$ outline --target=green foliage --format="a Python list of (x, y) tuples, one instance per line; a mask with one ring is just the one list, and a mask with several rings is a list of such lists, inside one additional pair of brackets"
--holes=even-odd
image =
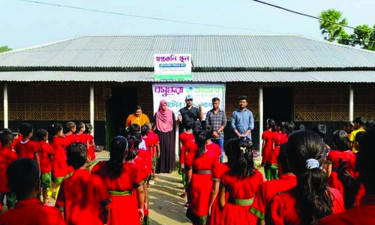
[(321, 32), (324, 37), (324, 39), (331, 42), (336, 41), (341, 44), (355, 46), (359, 46), (364, 49), (375, 51), (375, 24), (372, 28), (367, 24), (356, 26), (352, 34), (345, 33), (344, 27), (347, 23), (346, 19), (342, 17), (342, 13), (334, 9), (330, 9), (325, 11), (324, 11), (319, 15), (320, 21), (320, 28)]
[(7, 46), (0, 46), (0, 53), (8, 51), (9, 51), (13, 50)]
[(325, 40), (332, 42), (342, 35), (345, 35), (345, 31), (343, 26), (347, 25), (347, 22), (345, 18), (342, 18), (342, 13), (334, 9), (330, 9), (325, 11), (324, 11), (319, 15), (320, 21), (319, 20), (320, 25), (320, 29), (322, 34), (323, 35)]

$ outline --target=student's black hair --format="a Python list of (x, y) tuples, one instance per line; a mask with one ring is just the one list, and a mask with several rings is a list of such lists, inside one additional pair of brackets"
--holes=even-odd
[(48, 139), (50, 143), (51, 143), (55, 135), (57, 135), (59, 131), (63, 130), (63, 128), (62, 124), (58, 123), (53, 123), (55, 124), (51, 124), (48, 128), (47, 130), (48, 132)]
[(215, 98), (212, 98), (212, 103), (218, 101), (219, 101), (221, 100), (217, 97), (213, 97)]
[(366, 194), (371, 195), (375, 194), (375, 163), (372, 161), (375, 157), (375, 129), (373, 128), (368, 130), (364, 133), (364, 135), (361, 144), (361, 148), (359, 152), (357, 153), (356, 164), (356, 169), (359, 173), (359, 178), (362, 182), (365, 187), (366, 191)]
[(345, 151), (350, 149), (350, 142), (348, 136), (348, 134), (343, 130), (335, 130), (333, 133), (333, 143), (336, 149), (336, 150)]
[(292, 172), (292, 171), (289, 166), (288, 163), (287, 155), (287, 151), (286, 144), (284, 144), (280, 146), (280, 151), (278, 156), (277, 159), (278, 164), (281, 168), (281, 173), (284, 174)]
[(126, 161), (132, 160), (133, 159), (137, 156), (138, 152), (139, 145), (141, 141), (141, 138), (139, 133), (134, 133), (134, 135), (131, 135), (127, 138), (128, 142), (128, 152), (126, 156)]
[(8, 166), (7, 171), (8, 186), (10, 190), (16, 194), (18, 201), (23, 200), (31, 194), (38, 186), (40, 174), (39, 172), (39, 168), (35, 160), (28, 158), (19, 158), (13, 162)]
[(46, 137), (48, 133), (47, 130), (43, 129), (38, 129), (35, 133), (36, 140), (39, 141), (43, 141), (45, 137)]
[(123, 165), (124, 160), (127, 155), (128, 149), (128, 142), (126, 138), (122, 136), (116, 136), (111, 140), (110, 149), (110, 159), (106, 162), (105, 166), (108, 173), (111, 178), (116, 178), (120, 176), (122, 171)]
[(240, 96), (238, 97), (238, 101), (244, 100), (248, 101), (248, 97), (244, 95), (242, 96)]
[(213, 135), (213, 130), (211, 126), (207, 123), (203, 125), (201, 129), (206, 132), (206, 140), (211, 139)]
[(147, 125), (143, 125), (141, 128), (141, 134), (142, 136), (146, 136), (147, 135), (149, 131), (149, 127)]
[(363, 126), (365, 125), (365, 121), (363, 117), (358, 117), (354, 119), (353, 122), (356, 123), (361, 124), (359, 125)]
[[(325, 144), (319, 135), (311, 131), (298, 131), (291, 134), (286, 145), (287, 156), (290, 168), (292, 169), (297, 178), (297, 185), (293, 192), (295, 192), (297, 205), (300, 211), (301, 224), (315, 224), (320, 219), (328, 215), (332, 214), (332, 195), (327, 185), (327, 178), (325, 173), (320, 168), (324, 159), (325, 151)], [(319, 163), (319, 167), (307, 169), (307, 159), (316, 159)]]
[(76, 133), (78, 133), (85, 125), (86, 124), (82, 122), (78, 122), (76, 126)]
[(319, 135), (322, 138), (324, 138), (327, 132), (327, 128), (325, 124), (314, 124), (312, 128), (312, 131)]
[(354, 126), (353, 122), (349, 121), (344, 123), (344, 127), (354, 127)]
[(19, 130), (20, 134), (24, 137), (27, 137), (29, 134), (33, 132), (33, 128), (32, 124), (28, 123), (22, 123), (20, 127), (19, 126)]
[(185, 121), (183, 125), (184, 128), (187, 132), (187, 130), (191, 130), (193, 127), (193, 121), (189, 119)]
[(251, 142), (249, 142), (248, 138), (234, 138), (229, 140), (226, 146), (231, 153), (232, 159), (232, 165), (230, 169), (230, 173), (242, 179), (253, 176), (254, 172), (254, 166), (252, 146)]
[(0, 133), (0, 144), (1, 142), (2, 146), (4, 146), (8, 145), (10, 142), (14, 140), (14, 135), (12, 131), (8, 129), (5, 130)]
[(269, 118), (266, 120), (266, 125), (267, 129), (270, 129), (270, 127), (273, 131), (276, 125), (275, 121), (273, 119)]
[(207, 138), (206, 139), (207, 135), (207, 132), (205, 130), (201, 130), (195, 135), (197, 135), (195, 139), (195, 141), (197, 145), (198, 149), (196, 153), (197, 158), (198, 157), (200, 156), (204, 153), (205, 149), (205, 146)]
[(284, 132), (289, 136), (290, 134), (294, 132), (294, 128), (295, 126), (293, 122), (285, 122), (284, 126), (283, 127)]
[(75, 126), (76, 128), (76, 123), (75, 123), (71, 121), (66, 123), (66, 128), (69, 130), (67, 131), (71, 131)]
[(141, 105), (137, 105), (135, 108), (134, 112), (136, 112), (138, 110), (142, 110), (142, 106)]
[(87, 123), (85, 124), (86, 128), (84, 132), (84, 133), (89, 134), (90, 134), (90, 131), (91, 133), (93, 126), (89, 123)]
[(84, 165), (87, 161), (87, 147), (83, 143), (77, 142), (78, 143), (73, 143), (68, 146), (67, 146), (66, 150), (67, 156), (67, 164), (72, 166), (74, 169), (78, 169)]
[(138, 132), (139, 133), (141, 129), (141, 127), (137, 124), (131, 124), (129, 127), (129, 133)]

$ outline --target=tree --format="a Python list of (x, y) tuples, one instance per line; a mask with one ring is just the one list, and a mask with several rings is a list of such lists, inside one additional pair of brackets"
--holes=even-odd
[(0, 53), (8, 51), (9, 51), (13, 50), (7, 46), (0, 46)]
[(347, 20), (344, 18), (342, 18), (342, 13), (334, 9), (330, 9), (325, 11), (324, 11), (319, 15), (320, 21), (319, 20), (320, 25), (320, 29), (322, 34), (323, 35), (325, 40), (332, 42), (336, 40), (340, 37), (345, 36), (346, 33), (343, 27), (347, 25)]
[(367, 25), (360, 25), (356, 27), (355, 26), (353, 37), (353, 44), (361, 46), (364, 49), (369, 49), (370, 43), (370, 38), (371, 34), (373, 31), (374, 30)]

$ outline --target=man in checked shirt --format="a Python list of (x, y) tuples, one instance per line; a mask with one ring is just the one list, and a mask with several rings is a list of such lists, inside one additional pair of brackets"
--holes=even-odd
[(224, 136), (224, 129), (227, 123), (227, 120), (224, 111), (220, 109), (220, 99), (216, 97), (215, 96), (212, 100), (212, 102), (213, 108), (209, 111), (207, 112), (206, 119), (207, 123), (211, 126), (214, 132), (213, 133), (212, 141), (217, 144), (221, 146), (221, 151), (220, 162), (223, 162), (223, 156)]

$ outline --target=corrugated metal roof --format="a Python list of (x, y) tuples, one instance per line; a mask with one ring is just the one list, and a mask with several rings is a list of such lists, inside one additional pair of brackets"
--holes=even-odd
[(41, 70), (45, 68), (84, 68), (93, 68), (99, 70), (107, 68), (129, 70), (136, 68), (153, 68), (153, 54), (164, 53), (192, 53), (194, 68), (211, 68), (213, 72), (218, 68), (239, 68), (268, 70), (332, 68), (375, 68), (375, 53), (346, 46), (294, 36), (229, 36), (217, 35), (201, 36), (196, 36), (95, 36), (81, 37), (36, 47), (0, 54), (0, 67), (14, 68), (37, 68)]
[[(300, 82), (322, 82), (357, 83), (375, 83), (375, 71), (332, 71), (310, 72), (252, 72), (201, 72), (193, 73), (193, 80), (189, 81), (178, 81), (181, 82), (208, 82), (215, 83), (222, 82), (226, 83), (233, 82), (247, 82), (262, 83), (291, 82), (295, 83)], [(21, 71), (19, 72), (0, 72), (0, 81), (15, 82), (42, 82), (65, 81), (88, 82), (177, 82), (175, 81), (154, 81), (152, 72), (79, 72), (57, 71)]]

